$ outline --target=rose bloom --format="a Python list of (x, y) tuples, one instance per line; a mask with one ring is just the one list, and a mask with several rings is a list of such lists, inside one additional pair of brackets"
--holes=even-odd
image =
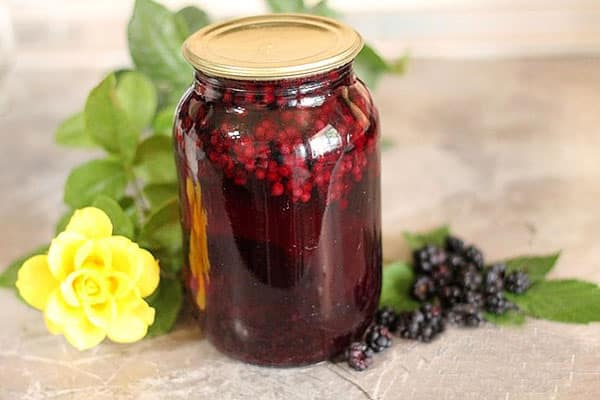
[(64, 231), (52, 240), (47, 255), (36, 255), (25, 261), (19, 271), (16, 286), (20, 294), (27, 303), (42, 311), (48, 330), (54, 334), (62, 334), (76, 349), (83, 350), (96, 346), (106, 337), (115, 342), (126, 343), (138, 341), (146, 335), (148, 328), (154, 321), (155, 310), (143, 299), (154, 292), (159, 282), (159, 266), (153, 256), (126, 237), (112, 235), (112, 225), (108, 216), (100, 209), (89, 207), (76, 211)]

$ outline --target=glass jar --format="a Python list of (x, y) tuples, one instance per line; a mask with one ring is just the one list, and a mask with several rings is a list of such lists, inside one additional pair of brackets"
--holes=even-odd
[(379, 125), (377, 111), (367, 88), (354, 74), (351, 62), (362, 46), (359, 34), (334, 20), (314, 16), (281, 14), (240, 19), (210, 26), (189, 37), (184, 46), (184, 54), (196, 69), (194, 85), (184, 94), (177, 109), (174, 130), (174, 142), (180, 185), (181, 220), (184, 231), (185, 282), (207, 338), (225, 354), (256, 364), (290, 366), (317, 362), (334, 356), (363, 334), (377, 306), (381, 287), (381, 243)]

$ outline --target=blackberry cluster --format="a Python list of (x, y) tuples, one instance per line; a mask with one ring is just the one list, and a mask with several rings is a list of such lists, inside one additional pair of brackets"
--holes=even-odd
[(416, 340), (424, 342), (430, 342), (439, 334), (445, 330), (445, 322), (442, 313), (441, 307), (428, 304), (424, 304), (417, 310), (400, 314), (398, 319), (397, 330), (398, 335), (403, 338)]
[(505, 291), (518, 294), (525, 292), (531, 285), (528, 275), (522, 271), (507, 272), (506, 264), (498, 263), (486, 266), (483, 252), (473, 245), (467, 245), (459, 237), (447, 236), (444, 247), (427, 245), (413, 252), (413, 267), (416, 275), (411, 290), (411, 296), (421, 303), (419, 308), (411, 312), (397, 313), (390, 307), (383, 307), (376, 312), (373, 325), (368, 329), (362, 342), (356, 342), (351, 345), (346, 354), (348, 365), (356, 370), (363, 370), (370, 365), (374, 353), (381, 352), (392, 345), (392, 333), (402, 338), (430, 342), (445, 330), (446, 324), (468, 327), (477, 327), (485, 322), (484, 311), (500, 315), (517, 308), (504, 295)]
[(528, 276), (520, 270), (506, 274), (506, 265), (500, 262), (486, 267), (483, 251), (473, 245), (467, 245), (459, 238), (451, 236), (446, 238), (444, 248), (428, 244), (413, 253), (414, 269), (417, 275), (412, 287), (412, 296), (420, 302), (430, 301), (437, 302), (441, 305), (443, 313), (449, 323), (465, 326), (477, 326), (484, 321), (482, 312), (486, 311), (499, 315), (516, 308), (504, 295), (505, 289), (514, 293), (523, 293), (530, 285)]

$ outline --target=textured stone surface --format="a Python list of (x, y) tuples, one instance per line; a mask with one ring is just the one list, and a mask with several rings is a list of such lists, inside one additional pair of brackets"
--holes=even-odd
[[(384, 134), (395, 143), (383, 156), (385, 256), (390, 259), (407, 253), (399, 237), (402, 230), (421, 230), (447, 222), (465, 237), (477, 241), (492, 259), (525, 253), (536, 253), (563, 249), (563, 255), (552, 277), (578, 277), (600, 282), (600, 246), (596, 246), (600, 229), (600, 165), (598, 158), (600, 115), (600, 62), (594, 58), (544, 61), (449, 62), (415, 61), (407, 78), (385, 78), (376, 96), (381, 111)], [(21, 304), (10, 291), (0, 291), (0, 399), (299, 399), (415, 399), (476, 400), (600, 399), (600, 324), (581, 326), (531, 320), (523, 328), (452, 329), (429, 346), (397, 339), (393, 349), (378, 357), (372, 370), (358, 374), (339, 364), (326, 363), (298, 369), (272, 369), (247, 365), (222, 356), (208, 344), (190, 321), (184, 321), (173, 334), (127, 346), (107, 343), (84, 353), (70, 348), (62, 338), (48, 335), (39, 313)], [(10, 107), (0, 118), (0, 194), (1, 265), (52, 236), (53, 224), (61, 211), (61, 188), (69, 168), (92, 155), (56, 149), (51, 143), (53, 129), (61, 119), (80, 108), (87, 91), (102, 75), (95, 69), (45, 71), (43, 67), (15, 70), (9, 83)]]

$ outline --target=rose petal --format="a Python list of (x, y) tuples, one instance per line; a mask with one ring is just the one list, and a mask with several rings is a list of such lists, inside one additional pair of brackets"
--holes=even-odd
[(43, 310), (51, 293), (55, 290), (59, 283), (50, 272), (47, 255), (38, 255), (32, 257), (25, 261), (19, 270), (16, 286), (20, 294), (27, 303), (40, 310)]
[(51, 273), (57, 280), (62, 281), (74, 270), (74, 263), (75, 255), (80, 246), (85, 242), (85, 238), (81, 234), (70, 232), (61, 232), (56, 238), (52, 240), (48, 254), (48, 262)]
[(109, 240), (107, 239), (102, 239), (98, 240), (89, 240), (79, 247), (75, 255), (74, 263), (75, 269), (82, 269), (95, 270), (101, 272), (106, 272), (112, 270), (112, 253)]
[(141, 273), (137, 282), (141, 297), (147, 297), (155, 291), (159, 283), (160, 275), (160, 271), (158, 263), (151, 253), (144, 249), (139, 249), (139, 261)]
[(108, 326), (106, 332), (108, 337), (113, 341), (121, 343), (129, 343), (137, 341), (143, 338), (146, 334), (149, 326), (154, 322), (155, 310), (140, 298), (138, 298), (130, 302), (124, 302), (117, 304), (118, 314), (114, 321)]
[(139, 246), (126, 237), (120, 236), (114, 236), (106, 240), (109, 244), (112, 254), (112, 270), (121, 272), (127, 275), (133, 282), (137, 282), (142, 271), (138, 261), (138, 257)]
[(83, 318), (76, 324), (65, 326), (63, 334), (69, 343), (79, 350), (85, 350), (94, 347), (104, 340), (106, 334), (104, 330), (92, 324), (85, 318)]
[(108, 275), (106, 277), (106, 286), (108, 291), (115, 299), (119, 299), (124, 297), (130, 293), (135, 287), (134, 283), (128, 275), (122, 272), (117, 271), (113, 271)]
[(60, 284), (60, 288), (62, 297), (68, 305), (75, 307), (81, 306), (79, 299), (74, 287), (74, 281), (83, 274), (86, 273), (82, 270), (78, 270), (80, 271), (75, 271), (68, 275), (68, 277)]
[(88, 305), (84, 306), (85, 313), (91, 323), (96, 326), (105, 330), (112, 322), (115, 319), (117, 310), (116, 305), (113, 299), (109, 299), (105, 302), (100, 304)]
[(89, 239), (94, 239), (110, 237), (111, 236), (113, 227), (110, 219), (104, 211), (94, 207), (87, 207), (82, 209), (76, 210), (66, 228), (65, 231), (70, 232), (74, 232), (82, 235)]
[(82, 307), (71, 307), (64, 299), (60, 290), (56, 289), (49, 295), (44, 312), (44, 316), (48, 325), (62, 332), (65, 328), (65, 326), (79, 323), (80, 319), (85, 318)]
[(78, 349), (82, 350), (93, 347), (102, 341), (106, 335), (105, 331), (89, 322), (81, 307), (73, 307), (67, 304), (62, 297), (60, 290), (56, 289), (50, 294), (44, 313), (46, 324), (50, 332), (55, 334), (62, 333), (70, 344)]

